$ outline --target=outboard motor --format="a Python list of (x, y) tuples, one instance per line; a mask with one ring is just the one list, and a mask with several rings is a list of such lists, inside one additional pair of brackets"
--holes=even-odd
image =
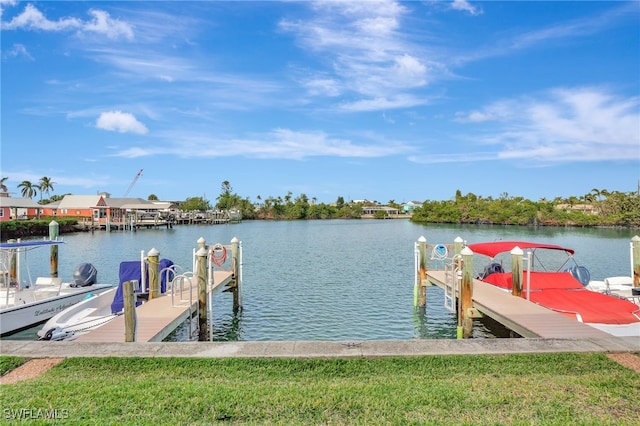
[(97, 282), (97, 271), (95, 267), (90, 263), (81, 263), (76, 269), (73, 274), (73, 283), (70, 285), (73, 287), (80, 287), (92, 285)]
[(501, 264), (494, 262), (487, 265), (482, 273), (478, 279), (483, 280), (490, 275), (494, 273), (501, 273), (505, 272)]
[(574, 265), (564, 270), (568, 272), (578, 281), (585, 287), (589, 284), (590, 280), (590, 273), (586, 267), (582, 266)]

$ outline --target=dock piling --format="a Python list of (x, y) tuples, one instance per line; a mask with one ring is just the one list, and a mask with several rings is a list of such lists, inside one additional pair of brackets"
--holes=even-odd
[(134, 293), (134, 281), (127, 281), (123, 283), (124, 309), (125, 331), (125, 342), (135, 342), (136, 320), (135, 310), (136, 300)]
[(425, 237), (421, 236), (418, 240), (419, 263), (418, 268), (418, 282), (416, 283), (418, 296), (417, 297), (417, 306), (422, 307), (426, 307), (426, 288), (425, 281), (427, 277), (427, 255), (426, 251), (427, 241)]
[(632, 238), (631, 244), (632, 250), (632, 265), (633, 287), (640, 287), (640, 236), (637, 235)]
[(473, 290), (473, 252), (466, 246), (461, 252), (463, 265), (462, 270), (462, 281), (460, 299), (461, 307), (460, 311), (462, 315), (462, 338), (469, 338), (472, 336), (472, 332)]
[(197, 252), (197, 272), (198, 294), (199, 336), (199, 341), (207, 341), (207, 282), (208, 284), (207, 264), (208, 250), (202, 246)]
[(516, 246), (510, 253), (511, 254), (512, 272), (512, 295), (520, 297), (522, 294), (523, 272), (523, 258), (524, 252), (520, 248)]
[(147, 254), (148, 265), (149, 285), (149, 300), (160, 297), (159, 263), (159, 258), (160, 254), (158, 250), (153, 247)]
[(236, 314), (242, 307), (241, 284), (240, 270), (239, 247), (239, 241), (237, 237), (233, 237), (231, 241), (232, 263), (233, 285), (233, 310)]
[[(58, 246), (53, 244), (50, 248), (50, 273), (51, 277), (58, 277)], [(54, 241), (58, 239), (59, 231), (59, 224), (55, 221), (52, 220), (49, 224), (49, 239)]]

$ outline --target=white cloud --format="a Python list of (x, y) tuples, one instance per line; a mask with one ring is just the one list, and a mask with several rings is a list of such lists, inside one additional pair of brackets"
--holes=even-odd
[(111, 39), (125, 38), (131, 40), (134, 36), (132, 27), (127, 23), (111, 18), (108, 12), (91, 8), (88, 13), (92, 16), (91, 20), (86, 21), (73, 17), (66, 17), (55, 20), (50, 20), (39, 10), (31, 4), (27, 4), (23, 12), (15, 16), (9, 22), (2, 22), (2, 29), (7, 30), (16, 30), (20, 29), (29, 30), (52, 31), (57, 32), (62, 31), (75, 30), (79, 32), (90, 32), (104, 35)]
[(93, 9), (88, 12), (93, 16), (93, 20), (84, 24), (83, 29), (84, 31), (93, 32), (106, 35), (109, 39), (119, 39), (121, 36), (129, 40), (134, 39), (134, 33), (132, 27), (126, 23), (110, 17), (109, 13), (100, 10)]
[(483, 13), (482, 9), (481, 9), (470, 4), (469, 0), (453, 0), (451, 7), (452, 9), (467, 12), (472, 15), (479, 15)]
[[(617, 96), (604, 88), (592, 87), (554, 89), (535, 97), (502, 100), (477, 111), (456, 114), (456, 121), (485, 126), (474, 133), (474, 139), (480, 144), (497, 146), (493, 159), (519, 160), (528, 164), (545, 164), (565, 162), (640, 160), (640, 97), (624, 98)], [(485, 153), (479, 157), (470, 152), (469, 157), (487, 159)]]
[(109, 112), (102, 112), (96, 122), (96, 127), (100, 129), (112, 131), (117, 131), (121, 133), (125, 133), (129, 132), (139, 134), (146, 134), (148, 131), (147, 127), (136, 119), (135, 116), (129, 113), (124, 113), (120, 111), (111, 111)]
[(34, 6), (30, 4), (27, 4), (23, 12), (20, 14), (12, 18), (11, 21), (2, 23), (3, 29), (24, 29), (33, 30), (56, 31), (61, 31), (71, 29), (77, 29), (81, 27), (81, 21), (75, 18), (62, 18), (56, 21), (52, 21), (48, 19)]
[(437, 64), (430, 66), (424, 58), (423, 47), (408, 41), (401, 30), (402, 19), (410, 12), (401, 2), (383, 0), (362, 2), (340, 1), (310, 2), (316, 15), (305, 21), (282, 20), (279, 28), (295, 35), (299, 43), (309, 53), (318, 55), (318, 59), (326, 64), (326, 69), (308, 76), (306, 85), (311, 95), (327, 95), (318, 89), (318, 82), (331, 82), (331, 86), (323, 86), (334, 89), (332, 96), (340, 95), (354, 93), (368, 105), (367, 110), (379, 105), (383, 108), (404, 108), (404, 103), (380, 102), (381, 99), (400, 98), (409, 90), (426, 86), (433, 78), (433, 73), (441, 71), (443, 67)]

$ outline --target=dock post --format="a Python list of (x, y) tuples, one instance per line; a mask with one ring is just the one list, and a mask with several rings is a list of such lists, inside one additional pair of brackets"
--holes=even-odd
[(206, 241), (204, 237), (200, 237), (197, 241), (197, 243), (198, 249), (205, 248), (206, 248)]
[(427, 241), (425, 237), (421, 236), (418, 240), (419, 261), (418, 278), (419, 276), (418, 291), (418, 307), (426, 307), (426, 288), (425, 281), (427, 277), (427, 266), (426, 268), (427, 256), (426, 251)]
[(454, 239), (454, 255), (459, 255), (461, 252), (464, 241), (461, 237), (460, 238), (459, 236)]
[[(53, 244), (50, 248), (50, 273), (51, 277), (58, 277), (58, 246)], [(59, 231), (59, 225), (56, 221), (52, 220), (49, 224), (49, 238), (51, 241), (55, 241), (58, 239)]]
[[(17, 279), (18, 274), (17, 273), (18, 266), (17, 259), (17, 254), (16, 249), (10, 249), (10, 256), (9, 265), (10, 263), (9, 272), (9, 283), (12, 284), (18, 282)], [(14, 239), (10, 239), (6, 242), (14, 243), (17, 241)]]
[(125, 342), (135, 342), (136, 321), (135, 310), (136, 299), (134, 293), (134, 281), (127, 281), (123, 283), (124, 310), (125, 330)]
[(147, 257), (149, 265), (148, 269), (149, 289), (149, 300), (151, 300), (160, 297), (159, 263), (159, 258), (160, 254), (158, 250), (153, 248), (148, 252)]
[(207, 264), (208, 250), (203, 247), (197, 251), (197, 271), (198, 293), (198, 304), (199, 326), (199, 341), (207, 341), (207, 281), (208, 283)]
[(512, 295), (516, 296), (521, 297), (522, 293), (523, 273), (523, 256), (524, 252), (520, 248), (516, 246), (510, 252), (511, 256), (512, 270)]
[(632, 267), (633, 287), (640, 287), (640, 236), (637, 235), (632, 238), (631, 242), (632, 258)]
[(462, 278), (461, 293), (460, 298), (462, 318), (462, 330), (463, 338), (470, 338), (472, 335), (472, 315), (473, 279), (473, 252), (467, 247), (466, 247), (460, 251), (463, 259)]
[(232, 263), (233, 284), (233, 310), (236, 314), (242, 307), (241, 284), (239, 267), (240, 263), (239, 254), (239, 241), (237, 237), (233, 237), (231, 241)]

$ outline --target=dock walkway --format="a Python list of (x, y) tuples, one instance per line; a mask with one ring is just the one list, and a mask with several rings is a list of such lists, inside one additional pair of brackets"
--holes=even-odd
[[(190, 286), (186, 284), (183, 292), (177, 292), (174, 297), (175, 305), (173, 304), (171, 294), (166, 294), (147, 302), (136, 308), (136, 342), (161, 342), (180, 324), (192, 316), (198, 310), (198, 300), (197, 283), (193, 283), (194, 288), (192, 295), (193, 303), (189, 303), (189, 296)], [(86, 343), (125, 342), (125, 322), (124, 315), (120, 315), (108, 323), (88, 333), (79, 337), (74, 341)], [(213, 284), (214, 282), (213, 292), (219, 291), (230, 283), (234, 274), (230, 271), (214, 271)]]
[[(530, 338), (554, 338), (603, 339), (612, 335), (602, 331), (522, 298), (514, 296), (510, 293), (482, 281), (473, 279), (473, 306), (482, 313), (490, 317), (522, 336)], [(426, 279), (432, 284), (442, 288), (446, 286), (446, 272), (442, 270), (428, 270)]]

